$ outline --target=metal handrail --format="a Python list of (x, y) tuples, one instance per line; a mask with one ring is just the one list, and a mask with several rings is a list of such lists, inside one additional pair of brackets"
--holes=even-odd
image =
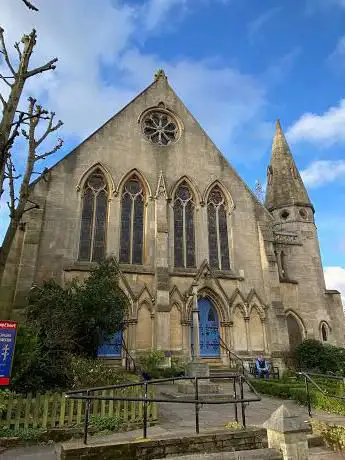
[(230, 355), (234, 356), (240, 363), (242, 371), (242, 374), (245, 375), (245, 369), (243, 360), (235, 353), (229, 349), (227, 345), (220, 335), (219, 336), (220, 342), (220, 346), (227, 351), (229, 355), (229, 359), (231, 359)]
[(124, 337), (122, 337), (122, 348), (125, 352), (125, 367), (127, 371), (131, 370), (131, 367), (130, 362), (134, 363), (133, 364), (133, 371), (136, 372), (136, 364), (134, 359), (129, 352), (125, 342)]
[(307, 400), (308, 412), (309, 416), (312, 417), (311, 405), (311, 401), (309, 387), (309, 382), (320, 392), (325, 396), (332, 399), (345, 401), (345, 397), (330, 394), (327, 390), (322, 389), (319, 385), (311, 376), (316, 377), (320, 377), (325, 379), (341, 380), (345, 381), (342, 377), (330, 376), (326, 374), (308, 373), (302, 371), (297, 373), (298, 376), (303, 376), (305, 381), (305, 387), (307, 396)]
[[(200, 405), (209, 404), (234, 404), (235, 421), (238, 422), (238, 403), (241, 407), (241, 412), (242, 424), (245, 429), (246, 425), (246, 418), (245, 411), (246, 403), (260, 401), (261, 397), (245, 376), (239, 373), (234, 373), (213, 377), (213, 379), (222, 379), (227, 378), (233, 381), (233, 395), (231, 399), (213, 400), (206, 400), (199, 397), (199, 380), (209, 380), (209, 377), (176, 377), (133, 383), (108, 386), (90, 388), (68, 391), (66, 393), (66, 398), (85, 400), (86, 404), (84, 427), (84, 444), (87, 444), (89, 417), (92, 400), (127, 401), (143, 402), (143, 438), (147, 439), (148, 417), (148, 404), (156, 402), (165, 403), (174, 403), (195, 404), (195, 419), (196, 433), (199, 434), (199, 417)], [(148, 385), (155, 385), (166, 382), (173, 382), (182, 380), (188, 380), (193, 382), (195, 386), (195, 399), (176, 399), (154, 398), (148, 396)], [(94, 391), (135, 387), (136, 386), (142, 386), (144, 390), (144, 394), (142, 398), (137, 397), (111, 396), (99, 396), (91, 395)], [(255, 396), (248, 398), (244, 398), (244, 384), (246, 383)], [(237, 384), (238, 382), (240, 393), (239, 391), (240, 398), (237, 397)]]

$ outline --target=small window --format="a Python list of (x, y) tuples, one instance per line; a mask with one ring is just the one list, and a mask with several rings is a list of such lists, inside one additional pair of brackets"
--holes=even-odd
[(324, 323), (322, 323), (321, 328), (321, 337), (323, 342), (327, 342), (328, 340), (328, 328), (326, 324)]
[(282, 219), (286, 220), (289, 216), (290, 214), (288, 210), (283, 210), (280, 215)]

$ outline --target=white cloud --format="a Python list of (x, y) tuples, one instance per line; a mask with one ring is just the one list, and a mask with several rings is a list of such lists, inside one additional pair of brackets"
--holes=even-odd
[(331, 266), (327, 267), (324, 267), (324, 272), (326, 284), (327, 289), (333, 289), (338, 290), (341, 294), (344, 309), (345, 307), (345, 268), (338, 266)]
[[(145, 51), (145, 41), (158, 31), (168, 41), (167, 30), (172, 33), (172, 27), (176, 27), (170, 17), (176, 18), (176, 12), (180, 12), (180, 17), (206, 5), (210, 6), (212, 0), (150, 0), (134, 2), (129, 0), (99, 0), (95, 3), (84, 0), (46, 0), (40, 4), (40, 14), (34, 14), (26, 9), (20, 1), (1, 0), (1, 24), (4, 28), (9, 48), (34, 26), (37, 30), (38, 38), (33, 60), (33, 66), (39, 65), (58, 55), (59, 60), (56, 71), (43, 74), (31, 80), (26, 88), (26, 94), (34, 95), (49, 109), (54, 111), (64, 122), (62, 135), (66, 140), (70, 137), (82, 139), (95, 130), (153, 80), (154, 71), (162, 67), (166, 70), (170, 82), (213, 139), (221, 146), (234, 139), (247, 123), (257, 116), (265, 104), (266, 93), (264, 87), (258, 79), (242, 73), (238, 69), (225, 65), (213, 55), (210, 59), (196, 60), (183, 56), (171, 62), (166, 55), (154, 55)], [(231, 0), (213, 0), (226, 5)]]
[(290, 127), (287, 133), (288, 138), (293, 142), (300, 141), (305, 141), (326, 146), (330, 146), (336, 143), (345, 142), (345, 99), (341, 99), (338, 106), (332, 107), (322, 115), (318, 115), (313, 113), (305, 113)]
[[(136, 46), (139, 41), (142, 45), (148, 37), (164, 24), (171, 24), (171, 16), (176, 10), (201, 6), (193, 0), (147, 0), (141, 3), (101, 0), (97, 2), (87, 2), (87, 9), (85, 0), (59, 0), (46, 0), (40, 7), (40, 13), (34, 15), (26, 10), (19, 1), (3, 0), (1, 24), (5, 29), (9, 43), (16, 41), (24, 31), (30, 31), (34, 20), (38, 33), (38, 43), (35, 55), (35, 64), (40, 64), (54, 56), (60, 57), (56, 71), (32, 80), (27, 90), (44, 99), (44, 103), (64, 121), (64, 133), (84, 138), (116, 112), (141, 90), (152, 81), (154, 72), (157, 68), (164, 67), (172, 84), (215, 140), (220, 144), (231, 137), (235, 131), (258, 112), (265, 102), (265, 91), (257, 80), (221, 63), (204, 60), (200, 61), (184, 58), (172, 62), (144, 52)], [(210, 0), (204, 0), (200, 5), (207, 4)], [(60, 13), (68, 10), (68, 14)]]
[(259, 34), (263, 28), (267, 26), (267, 25), (270, 21), (281, 9), (280, 7), (274, 7), (267, 10), (256, 18), (248, 23), (248, 35), (250, 40), (253, 41)]
[(335, 65), (339, 66), (339, 64), (343, 66), (343, 62), (345, 55), (345, 36), (342, 36), (338, 41), (336, 46), (334, 50), (329, 57), (330, 61), (332, 61)]
[(302, 178), (305, 184), (310, 187), (317, 187), (329, 183), (336, 181), (338, 179), (345, 179), (345, 160), (319, 160), (313, 162), (305, 169), (301, 172)]

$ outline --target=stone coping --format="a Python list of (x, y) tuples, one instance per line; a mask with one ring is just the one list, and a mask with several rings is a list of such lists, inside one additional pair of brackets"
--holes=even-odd
[(168, 455), (178, 455), (192, 453), (218, 452), (248, 450), (262, 448), (262, 440), (266, 430), (251, 428), (244, 430), (217, 430), (199, 434), (185, 432), (153, 436), (145, 440), (141, 439), (131, 440), (110, 440), (97, 443), (97, 440), (91, 440), (90, 444), (85, 446), (81, 441), (62, 444), (60, 460), (74, 460), (78, 459), (93, 460), (99, 459), (106, 460), (117, 458), (124, 460), (132, 460), (136, 459), (149, 460), (157, 458), (164, 458)]

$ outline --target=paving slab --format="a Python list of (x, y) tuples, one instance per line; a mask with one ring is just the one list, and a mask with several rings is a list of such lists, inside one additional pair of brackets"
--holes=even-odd
[[(158, 403), (159, 425), (148, 428), (148, 438), (154, 438), (174, 434), (182, 434), (195, 433), (195, 408), (193, 404), (181, 403)], [(309, 418), (306, 407), (298, 405), (293, 401), (280, 399), (262, 395), (262, 400), (258, 402), (251, 402), (246, 405), (246, 421), (248, 426), (260, 427), (281, 404), (285, 404), (287, 408), (306, 420)], [(234, 420), (234, 404), (219, 404), (213, 405), (203, 404), (200, 409), (200, 432), (224, 429), (225, 424)], [(7, 450), (0, 454), (0, 459), (7, 460), (54, 460), (58, 459), (54, 446), (33, 446)], [(143, 437), (143, 429), (122, 433), (116, 433), (104, 436), (97, 435), (90, 438), (90, 443), (117, 442), (135, 440)], [(336, 460), (345, 459), (345, 454), (335, 453), (325, 449), (314, 448), (310, 450), (313, 460)], [(324, 413), (320, 411), (314, 411), (314, 416), (328, 422), (345, 426), (345, 417)], [(166, 393), (168, 385), (157, 386), (157, 391)], [(241, 412), (240, 405), (238, 406), (239, 421), (241, 421)], [(244, 394), (250, 397), (254, 394), (248, 391)], [(171, 386), (170, 391), (175, 391), (177, 387)], [(225, 382), (225, 391), (230, 392), (230, 384), (227, 390)]]

